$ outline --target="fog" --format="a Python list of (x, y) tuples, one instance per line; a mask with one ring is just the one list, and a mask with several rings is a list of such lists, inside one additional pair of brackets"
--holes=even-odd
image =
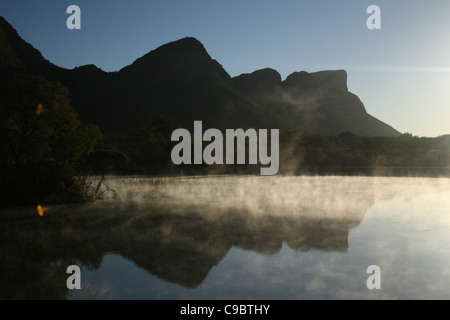
[(413, 178), (318, 176), (208, 176), (206, 177), (179, 177), (159, 178), (113, 177), (107, 178), (108, 186), (117, 192), (118, 198), (105, 201), (113, 201), (117, 205), (128, 205), (132, 203), (138, 206), (156, 205), (174, 208), (178, 207), (179, 213), (190, 211), (195, 208), (197, 212), (212, 217), (232, 211), (238, 211), (255, 217), (270, 215), (274, 216), (331, 218), (335, 219), (353, 217), (361, 219), (364, 213), (375, 201), (389, 199), (396, 197), (411, 197), (423, 193), (450, 192), (450, 179), (442, 178)]

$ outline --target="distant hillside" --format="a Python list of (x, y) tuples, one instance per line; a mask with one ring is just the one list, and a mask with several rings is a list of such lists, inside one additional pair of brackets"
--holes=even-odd
[(179, 119), (183, 126), (190, 128), (195, 120), (203, 120), (204, 127), (227, 128), (278, 128), (283, 132), (296, 131), (331, 135), (348, 132), (364, 136), (398, 136), (400, 132), (368, 114), (359, 98), (347, 90), (347, 73), (342, 70), (311, 73), (295, 72), (283, 80), (276, 70), (266, 69), (232, 78), (216, 60), (212, 59), (202, 44), (194, 38), (184, 38), (164, 45), (148, 53), (131, 64), (116, 72), (105, 72), (93, 65), (84, 66), (70, 70), (58, 67), (45, 59), (38, 50), (23, 40), (6, 20), (0, 17), (0, 81), (5, 81), (15, 74), (23, 72), (39, 74), (51, 80), (58, 80), (72, 92), (72, 104), (83, 123), (97, 123), (102, 130), (113, 132), (129, 132), (141, 125), (145, 120), (164, 115)]

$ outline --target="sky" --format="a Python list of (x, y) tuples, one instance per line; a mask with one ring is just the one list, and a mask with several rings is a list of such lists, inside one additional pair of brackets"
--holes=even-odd
[[(22, 38), (39, 50), (46, 59), (59, 66), (70, 69), (91, 63), (106, 71), (117, 71), (133, 62), (138, 58), (164, 44), (189, 36), (201, 41), (211, 57), (219, 62), (232, 77), (264, 68), (272, 68), (278, 71), (284, 80), (292, 72), (305, 71), (310, 72), (341, 69), (347, 70), (349, 90), (360, 98), (368, 113), (385, 122), (401, 132), (421, 136), (434, 137), (450, 133), (450, 1), (442, 0), (213, 0), (69, 0), (0, 0), (0, 13), (17, 31)], [(66, 21), (71, 15), (66, 12), (70, 4), (79, 6), (81, 13), (81, 29), (67, 29)], [(366, 13), (371, 4), (380, 7), (380, 29), (368, 29), (367, 24), (373, 13)]]

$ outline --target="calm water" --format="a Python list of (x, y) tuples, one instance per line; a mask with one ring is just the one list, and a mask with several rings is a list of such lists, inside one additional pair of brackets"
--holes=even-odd
[[(18, 208), (0, 211), (0, 299), (450, 299), (450, 179), (423, 178), (323, 177), (256, 177), (169, 178), (165, 179), (123, 178), (109, 179), (109, 186), (119, 194), (117, 199), (105, 199), (91, 204), (52, 206), (41, 218), (34, 207)], [(66, 267), (75, 264), (81, 268), (81, 290), (68, 290)], [(379, 266), (381, 288), (369, 290), (366, 283), (370, 275), (366, 269), (373, 264)]]

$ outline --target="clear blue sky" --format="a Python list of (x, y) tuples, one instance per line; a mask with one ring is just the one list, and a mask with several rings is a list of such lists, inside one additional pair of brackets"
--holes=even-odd
[[(70, 68), (87, 64), (94, 64), (106, 71), (116, 71), (130, 64), (139, 57), (165, 43), (190, 35), (201, 41), (211, 56), (222, 64), (231, 76), (252, 72), (258, 69), (269, 67), (278, 70), (284, 78), (296, 70), (312, 72), (330, 69), (347, 69), (349, 90), (359, 96), (369, 113), (403, 132), (432, 137), (450, 133), (450, 0), (292, 0), (163, 0), (159, 1), (139, 0), (40, 0), (0, 0), (0, 15), (6, 18), (24, 39), (40, 51), (46, 59), (61, 67)], [(381, 7), (381, 30), (370, 30), (366, 27), (367, 9), (372, 3)], [(81, 8), (81, 30), (70, 30), (66, 28), (67, 7), (74, 4)]]

